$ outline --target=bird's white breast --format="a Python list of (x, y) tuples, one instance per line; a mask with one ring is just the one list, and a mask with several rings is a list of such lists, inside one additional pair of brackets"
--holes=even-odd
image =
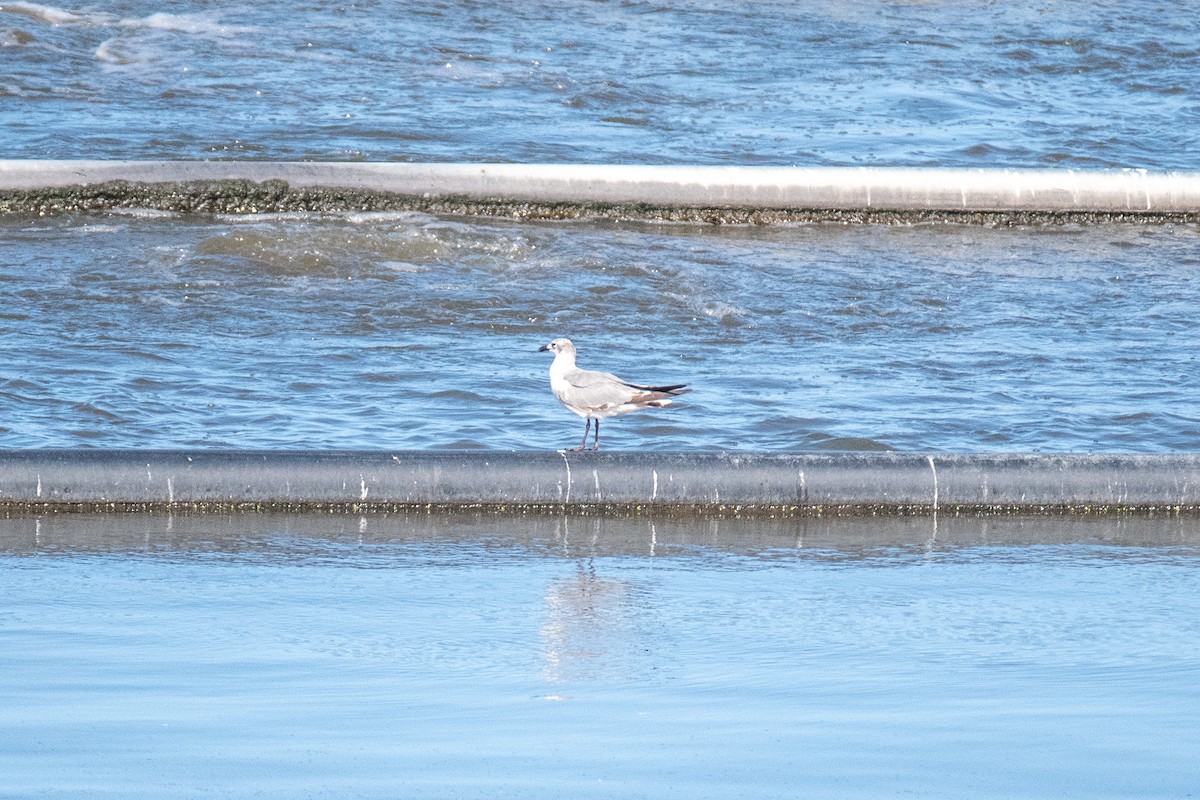
[(556, 356), (550, 367), (549, 373), (552, 392), (562, 405), (574, 413), (582, 417), (588, 417), (588, 411), (572, 405), (566, 399), (571, 386), (565, 377), (566, 373), (575, 368), (575, 361), (572, 355), (559, 352)]

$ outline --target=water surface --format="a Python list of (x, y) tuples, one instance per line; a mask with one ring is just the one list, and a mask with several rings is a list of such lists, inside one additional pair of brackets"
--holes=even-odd
[(982, 520), (684, 521), (567, 518), (258, 516), (173, 517), (28, 517), (0, 522), (0, 796), (5, 797), (775, 797), (1186, 797), (1197, 785), (1196, 709), (1200, 704), (1200, 625), (1196, 618), (1200, 533), (1192, 520)]
[(1047, 166), (1196, 169), (1200, 142), (1194, 86), (1200, 66), (1200, 10), (1183, 0), (1122, 2), (1078, 0), (1042, 4), (817, 0), (801, 4), (756, 0), (731, 7), (702, 0), (688, 2), (366, 3), (315, 4), (285, 0), (202, 8), (183, 0), (123, 0), (98, 4), (5, 2), (0, 9), (0, 151), (7, 158), (204, 158), (812, 165)]
[[(667, 412), (606, 424), (605, 444), (619, 448), (756, 450), (875, 449), (970, 451), (1183, 452), (1200, 447), (1194, 227), (1055, 227), (996, 230), (955, 226), (719, 228), (585, 222), (545, 225), (411, 215), (183, 217), (132, 210), (122, 215), (0, 218), (0, 447), (557, 448), (578, 442), (577, 421), (549, 401), (541, 345), (559, 335), (575, 339), (583, 364), (639, 381), (689, 382), (695, 391)], [(126, 0), (94, 6), (4, 2), (0, 7), (0, 156), (7, 158), (209, 158), (458, 161), (1196, 169), (1200, 13), (1186, 3), (1063, 2), (1026, 8), (991, 2), (741, 3), (735, 12), (709, 3), (307, 4), (284, 0), (200, 10), (190, 3)]]
[(1200, 448), (1199, 304), (1200, 239), (1194, 227), (1121, 225), (1009, 228), (950, 225), (721, 227), (594, 222), (528, 223), (404, 214), (197, 216), (131, 212), (39, 218), (17, 215), (0, 218), (0, 351), (0, 442), (6, 447), (488, 448), (545, 450), (578, 444), (582, 423), (552, 400), (541, 345), (560, 335), (574, 339), (583, 367), (609, 370), (637, 382), (689, 383), (694, 389), (673, 407), (606, 422), (602, 444), (618, 449), (795, 451), (827, 448), (965, 451), (1179, 452)]
[[(0, 797), (880, 797), (1188, 797), (1200, 783), (1197, 534), (1192, 520), (879, 520), (770, 522), (388, 517), (146, 517), (19, 517), (0, 524)], [(1197, 232), (1193, 227), (702, 227), (603, 223), (531, 224), (411, 215), (183, 217), (132, 210), (114, 215), (0, 218), (0, 446), (552, 449), (577, 442), (577, 421), (553, 404), (537, 347), (556, 336), (574, 337), (584, 364), (642, 380), (689, 381), (696, 390), (670, 410), (605, 425), (610, 448), (1166, 452), (1198, 448)], [(735, 11), (707, 3), (301, 4), (286, 0), (197, 11), (194, 3), (124, 1), (97, 5), (0, 4), (0, 156), (7, 158), (193, 158), (1196, 169), (1200, 13), (1186, 3), (741, 3)]]

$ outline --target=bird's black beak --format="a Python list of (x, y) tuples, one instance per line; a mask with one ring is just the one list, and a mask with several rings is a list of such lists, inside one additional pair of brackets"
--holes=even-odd
[(548, 351), (550, 349), (549, 345), (544, 345), (538, 349), (538, 352)]

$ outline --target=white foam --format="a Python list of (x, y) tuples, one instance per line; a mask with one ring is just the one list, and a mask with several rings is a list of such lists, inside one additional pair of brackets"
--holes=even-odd
[(407, 262), (395, 261), (383, 261), (378, 265), (393, 272), (404, 273), (420, 273), (428, 271), (429, 268)]
[(274, 221), (302, 221), (320, 219), (322, 213), (313, 211), (283, 211), (277, 212), (215, 213), (213, 218), (223, 223), (230, 224), (242, 223), (251, 225)]
[(703, 314), (711, 318), (722, 320), (726, 318), (736, 318), (746, 315), (745, 309), (731, 305), (719, 303), (710, 303), (703, 305), (700, 309)]
[(99, 15), (87, 16), (49, 6), (26, 2), (0, 3), (0, 12), (19, 14), (40, 21), (55, 25), (66, 24), (76, 24), (86, 22), (98, 17)]
[(185, 33), (193, 35), (212, 36), (233, 36), (244, 34), (256, 33), (258, 29), (251, 27), (229, 25), (221, 22), (220, 15), (212, 12), (201, 13), (174, 14), (163, 12), (158, 12), (139, 19), (123, 19), (120, 23), (121, 27)]
[(183, 34), (205, 38), (220, 39), (257, 32), (254, 28), (222, 24), (217, 13), (172, 14), (160, 12), (141, 18), (126, 18), (117, 22), (110, 16), (105, 22), (119, 26), (113, 36), (102, 42), (94, 52), (95, 59), (107, 65), (120, 66), (148, 64), (163, 60), (164, 56), (175, 49), (176, 45), (172, 41), (173, 34)]
[(106, 212), (107, 214), (139, 218), (153, 219), (170, 218), (181, 216), (178, 212), (168, 210), (136, 207), (116, 207)]
[(347, 212), (342, 217), (351, 224), (371, 224), (385, 222), (405, 222), (417, 225), (424, 225), (431, 222), (436, 222), (437, 218), (424, 212), (410, 211), (381, 211), (377, 212)]
[(135, 57), (126, 50), (128, 43), (118, 39), (114, 38), (103, 41), (96, 49), (93, 55), (96, 60), (106, 64), (115, 65), (126, 65), (146, 60), (147, 59)]
[(145, 305), (153, 305), (171, 307), (181, 307), (183, 302), (163, 295), (149, 295), (139, 299), (139, 302)]

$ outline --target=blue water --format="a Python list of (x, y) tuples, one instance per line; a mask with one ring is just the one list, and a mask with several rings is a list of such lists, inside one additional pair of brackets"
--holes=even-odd
[[(1190, 520), (864, 520), (776, 522), (382, 517), (141, 517), (0, 519), (0, 797), (969, 797), (1188, 797), (1200, 786), (1197, 533)], [(605, 423), (607, 449), (1189, 452), (1200, 447), (1199, 233), (1194, 226), (677, 226), (589, 221), (535, 224), (412, 214), (187, 217), (127, 208), (114, 214), (0, 217), (0, 447), (553, 448), (576, 444), (581, 430), (550, 396), (540, 346), (557, 335), (574, 338), (583, 364), (642, 381), (689, 382), (695, 390), (669, 409)], [(187, 2), (0, 3), (0, 158), (274, 159), (1197, 169), (1200, 12), (1185, 2), (885, 2), (316, 4), (280, 1), (201, 9)]]
[(1173, 520), (869, 520), (776, 522), (400, 517), (257, 516), (192, 518), (63, 516), (0, 521), (0, 797), (440, 798), (677, 797), (1184, 798), (1200, 785), (1196, 711), (1200, 706), (1199, 550), (1196, 523)]
[(744, 2), (732, 7), (712, 2), (343, 3), (326, 5), (280, 0), (205, 8), (177, 0), (125, 0), (78, 5), (5, 2), (0, 9), (0, 156), (12, 158), (224, 158), (637, 163), (1126, 167), (1196, 170), (1200, 141), (1194, 85), (1200, 70), (1200, 10), (1184, 0), (1031, 4), (986, 2)]
[(584, 425), (556, 403), (548, 388), (549, 355), (535, 351), (557, 335), (574, 338), (582, 365), (642, 382), (690, 383), (694, 390), (671, 407), (612, 420), (604, 425), (602, 446), (617, 449), (796, 451), (887, 447), (907, 451), (1172, 452), (1200, 448), (1200, 330), (1195, 319), (1200, 303), (1200, 237), (1192, 227), (1112, 225), (1016, 229), (945, 225), (899, 227), (819, 225), (748, 228), (579, 222), (534, 224), (402, 214), (219, 218), (129, 213), (97, 216), (0, 217), (0, 282), (7, 300), (0, 314), (0, 444), (7, 447), (487, 448), (544, 450), (577, 445)]
[[(801, 450), (842, 449), (1171, 452), (1200, 447), (1196, 263), (1200, 245), (1194, 226), (984, 228), (955, 226), (722, 228), (587, 222), (532, 224), (414, 215), (183, 217), (132, 210), (115, 214), (0, 218), (0, 447), (547, 448), (577, 444), (581, 426), (550, 399), (540, 346), (556, 336), (574, 338), (583, 364), (641, 382), (688, 382), (696, 390), (667, 411), (607, 423), (603, 443), (612, 448)], [(0, 7), (0, 158), (195, 158), (743, 164), (1196, 168), (1200, 12), (1187, 3), (741, 3), (735, 11), (712, 3), (312, 4), (281, 1), (200, 9), (182, 2), (118, 2), (81, 6), (5, 2)]]

